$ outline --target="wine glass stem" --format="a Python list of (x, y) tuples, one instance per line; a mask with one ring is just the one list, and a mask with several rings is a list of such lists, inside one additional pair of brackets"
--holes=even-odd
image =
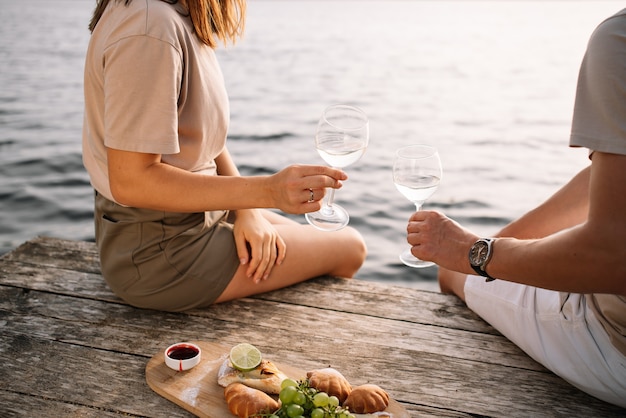
[(420, 211), (422, 207), (423, 203), (424, 202), (419, 202), (421, 203), (414, 203), (416, 208), (416, 211)]
[(327, 198), (324, 203), (322, 207), (321, 212), (325, 214), (330, 216), (334, 213), (333, 204), (334, 200), (335, 190), (334, 188), (328, 188), (329, 192)]
[(337, 189), (332, 188), (328, 188), (329, 193), (327, 199), (325, 199), (325, 202), (322, 209), (323, 212), (330, 215), (334, 213), (333, 206), (334, 201), (335, 197), (335, 190)]
[(333, 188), (329, 188), (329, 193), (328, 198), (326, 202), (326, 206), (331, 207), (333, 206), (335, 195), (335, 189)]

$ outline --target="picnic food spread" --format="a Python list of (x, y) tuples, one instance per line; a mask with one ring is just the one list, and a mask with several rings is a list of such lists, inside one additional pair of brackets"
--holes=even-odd
[(337, 370), (330, 367), (311, 370), (307, 372), (296, 366), (277, 362), (263, 357), (257, 348), (249, 344), (238, 344), (234, 346), (226, 346), (215, 342), (193, 341), (202, 352), (202, 358), (195, 367), (185, 370), (168, 367), (166, 363), (167, 351), (159, 350), (148, 362), (145, 369), (146, 381), (151, 389), (165, 398), (201, 418), (245, 417), (250, 418), (410, 418), (409, 413), (399, 402), (389, 396), (386, 391), (375, 385), (353, 385)]
[[(374, 413), (384, 411), (389, 404), (389, 395), (377, 385), (369, 384), (353, 387), (340, 372), (332, 368), (319, 369), (307, 372), (307, 378), (300, 381), (296, 381), (288, 377), (270, 361), (262, 358), (259, 351), (252, 345), (245, 343), (232, 347), (229, 357), (224, 360), (218, 373), (218, 384), (224, 387), (224, 395), (230, 412), (240, 418), (260, 417), (277, 418), (354, 418), (353, 413)], [(273, 399), (269, 394), (279, 394), (279, 402)]]

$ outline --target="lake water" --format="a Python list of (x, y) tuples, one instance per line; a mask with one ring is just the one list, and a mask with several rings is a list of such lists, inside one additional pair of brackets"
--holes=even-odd
[[(248, 22), (245, 38), (235, 46), (218, 50), (231, 100), (230, 150), (244, 175), (272, 173), (292, 163), (323, 163), (313, 147), (314, 127), (324, 107), (341, 101), (362, 107), (370, 117), (372, 141), (363, 159), (346, 169), (351, 178), (337, 194), (337, 201), (351, 213), (351, 222), (366, 238), (370, 254), (357, 278), (436, 290), (436, 268), (416, 270), (401, 265), (396, 255), (405, 247), (405, 226), (413, 208), (393, 186), (390, 173), (394, 149), (411, 143), (428, 143), (439, 148), (445, 171), (440, 188), (424, 207), (440, 210), (481, 234), (488, 235), (541, 201), (588, 163), (586, 150), (567, 148), (577, 73), (590, 34), (600, 21), (624, 7), (620, 1), (376, 1), (251, 0), (248, 4)], [(0, 0), (0, 249), (1, 255), (39, 234), (78, 240), (93, 240), (92, 191), (81, 161), (82, 93), (83, 58), (89, 37), (87, 26), (95, 1), (75, 0)]]

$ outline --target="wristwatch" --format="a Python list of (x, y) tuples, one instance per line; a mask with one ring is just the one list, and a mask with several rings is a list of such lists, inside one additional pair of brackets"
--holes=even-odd
[(496, 239), (486, 238), (481, 238), (474, 243), (470, 249), (469, 254), (469, 262), (472, 268), (481, 276), (486, 277), (487, 282), (495, 280), (496, 279), (492, 277), (485, 271), (486, 267), (490, 260), (492, 255), (492, 246)]

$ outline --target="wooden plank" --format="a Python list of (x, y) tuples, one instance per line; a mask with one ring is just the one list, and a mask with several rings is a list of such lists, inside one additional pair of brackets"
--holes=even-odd
[(13, 251), (3, 255), (0, 259), (11, 260), (18, 260), (24, 263), (29, 263), (39, 267), (44, 267), (48, 266), (62, 268), (70, 270), (95, 273), (100, 273), (99, 262), (99, 258), (95, 243), (83, 241), (76, 241), (45, 237), (38, 237), (20, 245)]
[[(350, 312), (392, 319), (478, 332), (496, 334), (500, 334), (477, 315), (467, 308), (461, 300), (454, 296), (408, 288), (389, 286), (379, 283), (366, 282), (355, 279), (350, 280), (331, 277), (323, 277), (287, 288), (257, 296), (259, 298), (304, 306), (313, 306), (335, 311)], [(340, 296), (327, 297), (331, 294)]]
[[(137, 383), (137, 371), (157, 351), (178, 340), (205, 340), (231, 345), (241, 341), (251, 341), (274, 359), (308, 369), (331, 365), (338, 368), (355, 384), (374, 382), (385, 388), (415, 416), (623, 416), (623, 410), (597, 400), (575, 389), (531, 360), (454, 298), (445, 295), (352, 280), (320, 278), (293, 287), (192, 312), (177, 314), (138, 309), (128, 306), (110, 292), (100, 275), (94, 243), (39, 238), (0, 258), (0, 415), (5, 416), (1, 402), (18, 394), (27, 401), (23, 416), (38, 416), (41, 405), (49, 402), (53, 411), (76, 407), (81, 411), (103, 411), (108, 414), (151, 416), (185, 416), (177, 406), (162, 407), (147, 390), (143, 378)], [(80, 392), (84, 385), (89, 396), (96, 391), (112, 392), (91, 399)], [(126, 402), (114, 398), (127, 391)]]
[(31, 290), (37, 290), (73, 296), (80, 298), (92, 299), (123, 303), (121, 299), (113, 294), (100, 274), (89, 272), (69, 270), (49, 265), (43, 268), (33, 264), (0, 259), (0, 283), (6, 286), (11, 286)]
[[(112, 411), (90, 405), (69, 403), (22, 393), (16, 393), (0, 390), (0, 414), (3, 418), (34, 417), (70, 417), (93, 418), (119, 418), (122, 414), (118, 411)], [(138, 415), (123, 413), (127, 417), (141, 417)], [(194, 417), (191, 413), (180, 417)]]
[[(79, 319), (73, 320), (68, 320), (64, 327), (59, 327), (59, 317), (51, 318), (48, 322), (38, 316), (28, 316), (20, 320), (11, 318), (2, 322), (8, 327), (3, 328), (3, 335), (10, 336), (13, 331), (19, 343), (13, 344), (14, 348), (18, 346), (25, 356), (29, 356), (26, 346), (30, 347), (32, 344), (25, 342), (31, 339), (30, 335), (35, 335), (40, 339), (47, 337), (52, 344), (59, 343), (58, 339), (66, 339), (60, 342), (67, 345), (71, 342), (82, 350), (103, 345), (109, 342), (114, 343), (105, 348), (106, 352), (116, 353), (122, 350), (126, 353), (131, 349), (142, 352), (144, 347), (136, 338), (137, 334), (135, 329), (125, 332), (124, 328), (114, 324), (108, 330), (109, 325), (97, 328), (90, 326)], [(3, 362), (6, 367), (0, 367), (0, 376), (5, 376), (15, 382), (7, 384), (15, 391), (26, 391), (32, 388), (34, 397), (42, 394), (46, 397), (53, 396), (48, 392), (41, 392), (40, 388), (31, 384), (28, 380), (23, 378), (24, 367), (20, 366), (16, 374), (11, 368), (11, 361)], [(37, 381), (49, 389), (56, 385), (56, 373), (52, 373), (46, 377), (42, 375), (37, 376)], [(119, 380), (113, 375), (114, 371), (109, 369), (106, 373), (106, 380), (113, 382)], [(18, 333), (24, 330), (26, 325), (30, 327), (29, 336), (24, 336)], [(0, 346), (0, 359), (10, 350), (5, 347)], [(62, 398), (61, 402), (78, 402), (72, 398)], [(60, 363), (56, 367), (65, 367), (61, 364), (69, 360), (59, 357)], [(96, 407), (103, 408), (110, 407), (97, 401)], [(50, 349), (42, 351), (38, 356), (46, 355), (44, 352), (59, 351)], [(84, 375), (77, 375), (75, 381), (80, 382)], [(76, 335), (86, 330), (88, 335), (80, 336)], [(38, 299), (34, 291), (28, 294)], [(162, 350), (164, 346), (158, 344), (158, 351)], [(171, 341), (186, 339), (182, 337)], [(129, 345), (128, 341), (133, 341), (133, 345)], [(130, 413), (125, 408), (123, 413)], [(99, 353), (104, 349), (98, 347)], [(86, 384), (80, 383), (81, 388)], [(175, 316), (180, 316), (180, 314), (171, 314)], [(52, 358), (47, 361), (53, 363)], [(108, 390), (116, 390), (114, 387)], [(160, 322), (158, 317), (155, 321)]]
[[(31, 411), (38, 409), (44, 400), (49, 400), (52, 408), (64, 409), (69, 405), (84, 406), (92, 410), (99, 410), (126, 415), (161, 417), (190, 417), (188, 413), (163, 398), (154, 395), (145, 382), (144, 370), (147, 359), (140, 356), (57, 342), (24, 335), (2, 332), (0, 343), (0, 390), (22, 395), (21, 409)], [(47, 413), (33, 416), (54, 416)], [(25, 404), (32, 402), (32, 406)]]
[[(466, 332), (416, 323), (402, 322), (376, 317), (364, 317), (360, 315), (310, 307), (315, 310), (309, 315), (302, 315), (303, 307), (299, 306), (255, 299), (242, 299), (230, 303), (217, 305), (194, 313), (195, 322), (204, 317), (220, 322), (211, 327), (232, 329), (236, 328), (257, 330), (261, 329), (267, 335), (284, 335), (295, 331), (313, 335), (317, 338), (326, 337), (332, 340), (340, 333), (342, 339), (350, 340), (357, 347), (378, 344), (382, 340), (390, 346), (462, 358), (479, 362), (488, 357), (492, 363), (543, 371), (544, 368), (526, 356), (518, 347), (499, 335), (474, 333), (471, 338), (467, 338)], [(68, 320), (75, 320), (82, 317), (81, 313), (74, 313), (72, 304), (60, 299), (41, 294), (37, 300), (32, 299), (27, 309), (31, 312), (43, 311), (58, 318), (63, 315)], [(84, 301), (83, 306), (91, 319), (99, 305)], [(127, 314), (119, 316), (125, 320), (136, 311), (131, 308), (124, 308)], [(100, 312), (100, 316), (107, 316), (113, 307), (108, 307), (106, 312)], [(189, 324), (177, 325), (189, 329)], [(133, 323), (137, 324), (138, 319), (133, 317)], [(153, 329), (149, 323), (145, 328)], [(4, 300), (13, 300), (10, 296)]]
[[(306, 282), (289, 288), (265, 294), (255, 297), (304, 306), (314, 306), (327, 309), (381, 316), (392, 319), (415, 321), (417, 317), (423, 323), (480, 332), (497, 334), (497, 332), (471, 311), (457, 297), (407, 288), (387, 286), (383, 284), (325, 277)], [(75, 271), (96, 273), (78, 277), (80, 283), (69, 284), (85, 290), (84, 297), (108, 294), (99, 271), (95, 244), (50, 238), (39, 237), (22, 245), (12, 252), (6, 255), (4, 261), (13, 261), (33, 265), (40, 270), (42, 266)], [(17, 264), (13, 266), (0, 264), (0, 272), (14, 270), (14, 275), (31, 274), (32, 270)], [(54, 285), (57, 280), (43, 280), (43, 284), (33, 283), (39, 289), (44, 290), (46, 285)], [(29, 282), (17, 278), (10, 282), (17, 285)], [(47, 288), (47, 290), (58, 292), (68, 289)], [(327, 296), (341, 292), (341, 298)], [(8, 283), (9, 278), (0, 277), (0, 281)], [(71, 277), (66, 279), (72, 281)]]
[[(604, 404), (581, 393), (550, 373), (503, 367), (405, 348), (393, 348), (393, 341), (372, 342), (364, 347), (341, 336), (341, 328), (335, 337), (318, 336), (306, 330), (282, 330), (267, 329), (262, 323), (252, 326), (241, 323), (224, 326), (224, 321), (211, 318), (190, 318), (183, 314), (171, 314), (135, 309), (127, 306), (93, 301), (77, 309), (75, 304), (57, 295), (29, 292), (27, 297), (19, 303), (18, 314), (14, 316), (6, 309), (7, 301), (19, 299), (13, 295), (4, 293), (0, 298), (3, 302), (1, 309), (5, 312), (3, 332), (22, 333), (81, 347), (90, 347), (113, 352), (121, 352), (145, 358), (175, 341), (202, 338), (233, 344), (240, 341), (252, 341), (272, 357), (289, 364), (301, 364), (308, 369), (329, 365), (336, 367), (357, 384), (375, 382), (386, 388), (393, 388), (392, 395), (411, 410), (410, 406), (448, 409), (488, 415), (516, 407), (521, 414), (542, 414), (545, 405), (557, 401), (567, 404), (570, 411), (598, 412)], [(8, 371), (0, 369), (0, 374), (6, 376)], [(519, 388), (529, 388), (520, 394)], [(517, 396), (513, 402), (510, 394)], [(258, 301), (260, 309), (264, 302)], [(14, 293), (20, 289), (9, 289)]]
[[(356, 312), (368, 316), (366, 320), (357, 315), (345, 314), (337, 305), (334, 310), (329, 310), (327, 304), (328, 294), (319, 295), (311, 300), (320, 302), (321, 311), (316, 313), (316, 320), (314, 324), (298, 313), (302, 306), (288, 296), (283, 299), (290, 301), (288, 305), (276, 303), (265, 306), (262, 311), (247, 306), (254, 303), (252, 299), (241, 300), (195, 312), (196, 315), (208, 315), (226, 322), (233, 321), (233, 304), (237, 314), (236, 320), (243, 323), (259, 323), (262, 319), (261, 314), (270, 318), (272, 323), (267, 326), (274, 329), (283, 327), (281, 316), (289, 319), (294, 322), (290, 327), (304, 329), (316, 324), (315, 335), (334, 334), (326, 325), (341, 322), (352, 334), (351, 339), (360, 344), (368, 344), (380, 334), (386, 335), (387, 341), (400, 341), (400, 344), (413, 346), (417, 343), (422, 350), (446, 354), (459, 353), (479, 361), (487, 354), (491, 354), (493, 362), (518, 366), (520, 362), (529, 368), (542, 369), (539, 365), (532, 361), (513, 344), (502, 338), (478, 333), (471, 339), (461, 337), (458, 331), (424, 324), (429, 320), (421, 320), (417, 314), (412, 315), (416, 322), (387, 320), (386, 317), (397, 317), (403, 314), (404, 306), (394, 303), (385, 304), (389, 308), (381, 308), (381, 304), (377, 301), (358, 303), (358, 296), (363, 294), (360, 288), (372, 289), (371, 285), (362, 285), (349, 281), (338, 279), (319, 279), (322, 283), (318, 285), (317, 280), (284, 290), (287, 294), (307, 294), (310, 287), (320, 292), (324, 289), (329, 289), (334, 294), (341, 292), (342, 300), (353, 300), (352, 307), (345, 312)], [(28, 283), (29, 289), (38, 289), (79, 296), (86, 295), (102, 300), (119, 300), (103, 285), (101, 277), (90, 273), (69, 273), (65, 270), (49, 267), (42, 272), (33, 267), (15, 263), (12, 269), (6, 268), (0, 274), (1, 281), (15, 284)], [(459, 350), (458, 345), (469, 343), (466, 350)], [(276, 296), (280, 292), (273, 292), (274, 299), (282, 300)], [(357, 293), (352, 292), (357, 287)]]
[[(332, 278), (319, 278), (283, 290), (285, 293), (273, 292), (252, 298), (284, 303), (296, 306), (312, 306), (332, 312), (345, 312), (404, 321), (499, 335), (496, 331), (470, 311), (455, 298), (447, 296), (424, 292), (413, 289), (392, 289), (397, 292), (401, 292), (405, 296), (382, 294), (385, 290), (384, 286), (351, 280)], [(7, 285), (101, 300), (123, 302), (112, 293), (100, 275), (96, 273), (86, 272), (84, 268), (78, 271), (51, 265), (55, 262), (49, 259), (45, 269), (33, 264), (11, 259), (0, 259), (0, 282)], [(342, 295), (341, 300), (328, 297), (329, 293)], [(459, 318), (458, 323), (453, 320)]]

